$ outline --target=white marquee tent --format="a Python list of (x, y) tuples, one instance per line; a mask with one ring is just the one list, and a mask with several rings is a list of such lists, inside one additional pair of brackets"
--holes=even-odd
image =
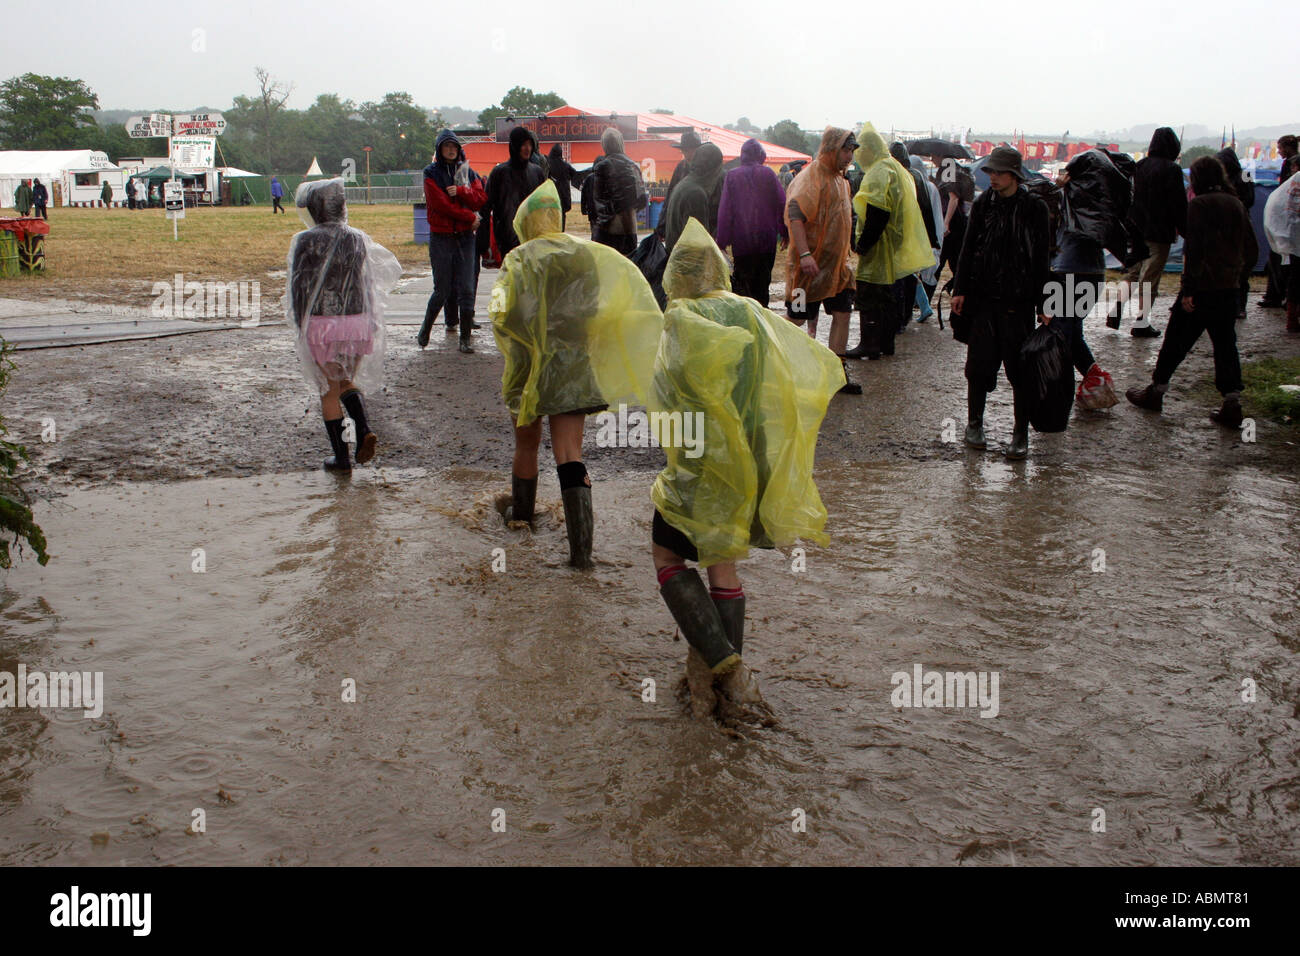
[(125, 203), (124, 172), (109, 160), (104, 152), (92, 150), (60, 150), (56, 151), (0, 151), (0, 206), (12, 208), (15, 190), (22, 180), (39, 178), (50, 192), (50, 206), (60, 205), (95, 204), (99, 202), (103, 183), (107, 181), (113, 187), (113, 200), (115, 204)]

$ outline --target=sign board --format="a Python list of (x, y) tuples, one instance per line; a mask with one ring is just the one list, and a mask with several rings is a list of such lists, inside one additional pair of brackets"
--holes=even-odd
[(171, 139), (171, 148), (169, 161), (172, 166), (188, 171), (195, 170), (205, 170), (214, 168), (215, 136), (176, 136)]
[(92, 169), (113, 169), (116, 167), (103, 151), (91, 151), (88, 160), (89, 167)]
[(131, 116), (124, 125), (130, 138), (166, 138), (172, 134), (173, 117), (169, 114), (154, 113), (143, 116)]
[(223, 115), (217, 112), (203, 113), (175, 114), (172, 132), (174, 136), (195, 135), (217, 136), (224, 132), (226, 128), (226, 122)]
[(167, 217), (171, 219), (183, 219), (185, 215), (183, 192), (183, 184), (179, 181), (163, 181), (163, 198)]
[(584, 114), (569, 116), (549, 116), (517, 117), (512, 120), (505, 117), (497, 117), (496, 122), (495, 141), (508, 142), (510, 129), (521, 124), (532, 131), (540, 143), (565, 142), (599, 142), (605, 129), (613, 127), (621, 130), (625, 143), (638, 140), (637, 119), (635, 115), (597, 115)]

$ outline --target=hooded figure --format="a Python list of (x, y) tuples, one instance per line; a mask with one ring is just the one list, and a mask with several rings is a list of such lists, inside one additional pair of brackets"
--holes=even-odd
[[(525, 127), (517, 125), (511, 129), (508, 143), (509, 161), (497, 165), (489, 174), (487, 190), (488, 198), (487, 206), (492, 216), (492, 227), (499, 252), (503, 257), (520, 243), (513, 229), (514, 216), (523, 200), (545, 181), (546, 175), (541, 165), (532, 161), (538, 146), (534, 133)], [(525, 142), (532, 146), (527, 158), (523, 155)]]
[(403, 270), (393, 255), (362, 232), (348, 226), (343, 179), (337, 178), (302, 183), (294, 199), (307, 230), (294, 235), (289, 251), (285, 312), (295, 325), (297, 350), (305, 378), (321, 397), (326, 427), (335, 455), (324, 464), (328, 470), (350, 471), (347, 444), (342, 440), (342, 405), (356, 424), (357, 462), (364, 463), (373, 455), (376, 442), (366, 420), (360, 390), (380, 388), (385, 337), (384, 296), (397, 282)]
[(433, 288), (426, 306), (425, 318), (417, 335), (417, 343), (422, 349), (428, 345), (430, 333), (439, 313), (445, 309), (448, 333), (460, 329), (460, 352), (472, 352), (471, 340), (476, 292), (475, 229), (479, 219), (478, 211), (486, 202), (485, 182), (471, 168), (466, 159), (462, 143), (451, 129), (445, 127), (436, 138), (434, 160), (423, 171), (423, 191), (430, 234), (429, 255), (433, 278)]
[(548, 155), (548, 168), (549, 178), (555, 183), (561, 206), (562, 216), (562, 225), (566, 225), (567, 215), (572, 206), (572, 187), (575, 183), (580, 184), (583, 177), (564, 159), (563, 149), (560, 143), (555, 143)]
[[(552, 441), (564, 504), (571, 566), (590, 567), (593, 523), (589, 479), (581, 458), (582, 417), (618, 403), (644, 404), (663, 319), (647, 282), (632, 262), (607, 246), (573, 237), (562, 231), (560, 201), (553, 182), (548, 180), (521, 203), (512, 227), (523, 243), (506, 256), (488, 306), (496, 341), (504, 358), (503, 397), (516, 426), (516, 451), (508, 520), (532, 521), (536, 489), (536, 454), (542, 416), (550, 416)], [(561, 460), (561, 446), (577, 448), (577, 460)], [(567, 434), (576, 418), (575, 434)]]
[(800, 269), (798, 252), (793, 242), (789, 244), (786, 280), (786, 299), (790, 300), (795, 290), (803, 289), (808, 302), (817, 302), (831, 297), (854, 284), (853, 274), (848, 264), (852, 226), (852, 217), (848, 182), (838, 168), (838, 151), (852, 134), (846, 129), (827, 127), (823, 134), (816, 160), (799, 170), (787, 190), (786, 226), (789, 230), (789, 203), (796, 202), (803, 216), (813, 258), (821, 271), (814, 277), (807, 277)]
[[(888, 152), (882, 138), (868, 122), (859, 133), (859, 147), (854, 157), (864, 172), (862, 183), (853, 201), (859, 224), (859, 259), (856, 276), (858, 280), (880, 285), (892, 285), (895, 281), (932, 265), (933, 258), (910, 169), (905, 169)], [(860, 241), (866, 226), (867, 207), (873, 207), (886, 213), (888, 218), (879, 237), (864, 253)]]
[(14, 195), (14, 205), (16, 209), (22, 217), (27, 217), (33, 204), (33, 195), (31, 187), (27, 180), (22, 180), (16, 189)]
[(711, 236), (716, 230), (723, 180), (723, 153), (714, 143), (704, 143), (697, 150), (691, 164), (691, 169), (670, 198), (665, 209), (665, 246), (670, 255), (688, 220), (694, 218), (705, 224)]
[[(831, 398), (846, 381), (839, 358), (794, 326), (750, 299), (730, 293), (728, 261), (699, 221), (693, 219), (683, 228), (666, 267), (664, 285), (669, 298), (648, 409), (663, 422), (699, 423), (694, 445), (661, 439), (668, 464), (653, 483), (655, 561), (662, 595), (691, 647), (687, 673), (697, 714), (709, 713), (714, 705), (712, 677), (721, 677), (721, 693), (736, 704), (759, 703), (762, 699), (739, 659), (743, 649), (744, 597), (733, 567), (723, 569), (736, 584), (720, 588), (715, 571), (747, 556), (751, 547), (777, 548), (805, 539), (824, 544), (827, 513), (811, 476), (817, 435)], [(710, 570), (713, 593), (679, 561), (692, 559)]]
[(609, 127), (602, 134), (601, 143), (604, 155), (596, 161), (589, 173), (591, 189), (588, 213), (590, 218), (593, 240), (616, 249), (628, 256), (636, 249), (636, 212), (649, 204), (639, 166), (625, 154), (623, 134), (616, 128)]
[(747, 255), (772, 249), (787, 237), (783, 216), (785, 204), (785, 191), (777, 175), (765, 164), (767, 156), (760, 142), (751, 137), (742, 145), (739, 166), (729, 171), (724, 178), (719, 207), (716, 240), (720, 248), (731, 247), (734, 255)]
[(113, 191), (111, 184), (106, 181), (102, 185), (100, 197), (102, 203), (105, 207), (112, 205)]
[(1225, 148), (1215, 155), (1224, 168), (1228, 184), (1247, 210), (1254, 206), (1255, 199), (1255, 190), (1253, 182), (1246, 182), (1243, 177), (1243, 173), (1239, 158), (1232, 148)]
[(924, 161), (919, 156), (911, 155), (908, 161), (913, 173), (922, 177), (926, 190), (926, 201), (929, 205), (930, 218), (934, 225), (934, 237), (935, 243), (932, 247), (936, 255), (936, 263), (932, 268), (924, 270), (921, 276), (922, 282), (931, 288), (937, 284), (938, 270), (937, 258), (944, 239), (943, 215), (941, 198), (937, 187), (928, 177)]

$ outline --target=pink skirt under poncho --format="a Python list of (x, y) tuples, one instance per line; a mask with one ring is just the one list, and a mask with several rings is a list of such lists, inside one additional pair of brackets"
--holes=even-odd
[(372, 353), (374, 345), (373, 321), (371, 315), (363, 314), (332, 316), (310, 316), (307, 323), (306, 338), (312, 359), (321, 367), (336, 365), (342, 368), (346, 377), (351, 377), (360, 358)]

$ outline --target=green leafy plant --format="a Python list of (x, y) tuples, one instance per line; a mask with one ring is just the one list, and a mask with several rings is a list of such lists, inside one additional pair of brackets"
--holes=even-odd
[[(39, 564), (44, 565), (49, 561), (44, 534), (33, 518), (29, 498), (14, 477), (20, 460), (29, 460), (25, 447), (6, 440), (7, 430), (0, 416), (0, 570), (12, 567), (11, 544), (20, 554), (24, 540), (35, 554)], [(13, 349), (0, 337), (0, 396), (2, 396), (14, 366), (9, 356)]]

